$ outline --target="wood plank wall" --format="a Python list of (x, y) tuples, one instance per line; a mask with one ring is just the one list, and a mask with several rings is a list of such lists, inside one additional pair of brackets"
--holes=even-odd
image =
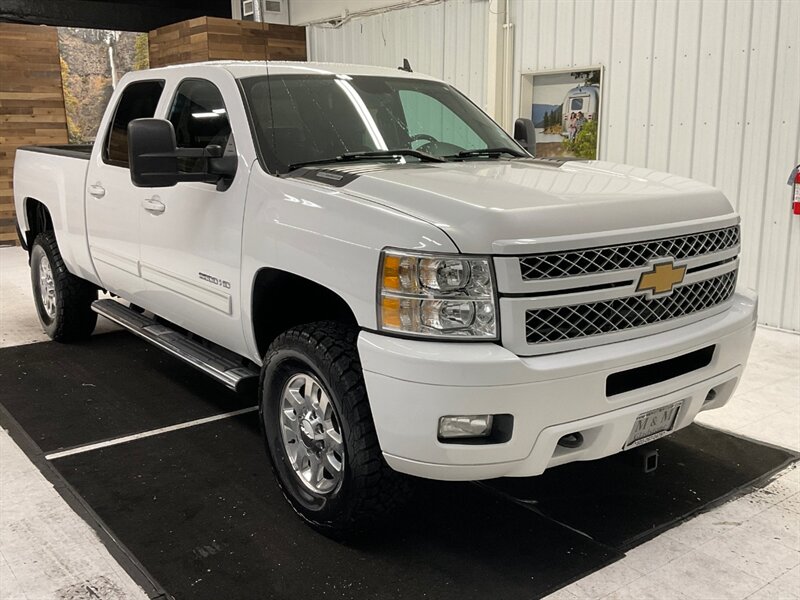
[(149, 32), (150, 66), (155, 67), (209, 60), (306, 60), (306, 36), (304, 27), (233, 20), (210, 17), (201, 17), (168, 26)]
[[(30, 144), (44, 145), (68, 143), (60, 67), (57, 31), (54, 27), (0, 23), (0, 245), (17, 243), (12, 184), (13, 159), (17, 147)], [(158, 29), (149, 33), (150, 67), (208, 60), (306, 60), (306, 28), (209, 17), (201, 17)]]
[(67, 144), (67, 133), (56, 28), (51, 27), (0, 23), (0, 245), (17, 244), (12, 183), (12, 171), (15, 152), (17, 147), (30, 144)]

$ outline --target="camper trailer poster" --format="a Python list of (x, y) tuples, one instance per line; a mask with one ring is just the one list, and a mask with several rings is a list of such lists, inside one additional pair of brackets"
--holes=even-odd
[(595, 159), (597, 155), (600, 97), (600, 70), (587, 70), (582, 71), (536, 75), (532, 75), (532, 93), (531, 116), (536, 132), (536, 156), (547, 157)]

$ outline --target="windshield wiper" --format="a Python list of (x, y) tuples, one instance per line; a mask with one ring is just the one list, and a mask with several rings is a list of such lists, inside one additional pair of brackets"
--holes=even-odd
[(346, 162), (364, 160), (368, 160), (374, 158), (384, 158), (398, 156), (409, 156), (417, 158), (424, 162), (447, 162), (444, 158), (439, 157), (420, 151), (408, 148), (396, 149), (356, 152), (350, 152), (331, 158), (299, 162), (288, 165), (290, 171), (301, 167), (336, 162)]
[(516, 149), (509, 147), (499, 147), (497, 148), (491, 148), (467, 150), (462, 151), (455, 155), (448, 156), (447, 158), (464, 158), (488, 156), (489, 157), (498, 157), (502, 154), (506, 154), (515, 157), (521, 158), (526, 156), (524, 153)]

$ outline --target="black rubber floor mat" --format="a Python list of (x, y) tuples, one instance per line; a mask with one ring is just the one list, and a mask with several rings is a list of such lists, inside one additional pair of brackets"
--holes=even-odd
[[(486, 483), (490, 487), (519, 500), (528, 502), (543, 514), (587, 534), (597, 541), (623, 551), (655, 535), (679, 521), (707, 508), (768, 474), (797, 459), (798, 455), (790, 451), (762, 444), (699, 425), (692, 426), (637, 449), (597, 461), (573, 463), (549, 470), (539, 477), (519, 479), (499, 479)], [(643, 468), (643, 452), (657, 450), (659, 455), (658, 469), (646, 474)]]
[(40, 343), (4, 349), (0, 353), (0, 401), (44, 452), (48, 452), (149, 430), (239, 409), (256, 403), (255, 399), (237, 395), (211, 379), (164, 352), (125, 332), (93, 336), (89, 341), (77, 344)]
[(255, 413), (54, 461), (57, 469), (168, 592), (179, 598), (203, 599), (304, 598), (416, 598), (459, 599), (480, 598), (529, 599), (538, 597), (614, 560), (620, 555), (537, 514), (484, 491), (472, 484), (424, 483), (410, 506), (388, 527), (352, 544), (340, 544), (310, 530), (291, 510), (273, 481), (258, 431)]
[[(483, 485), (423, 482), (418, 498), (386, 528), (357, 543), (341, 545), (313, 532), (296, 517), (282, 497), (270, 472), (253, 413), (46, 462), (39, 453), (35, 461), (54, 466), (70, 486), (57, 485), (59, 491), (71, 487), (103, 522), (96, 527), (110, 530), (167, 591), (179, 598), (289, 598), (323, 596), (333, 598), (537, 598), (619, 558), (622, 551), (730, 495), (794, 459), (797, 455), (696, 425), (648, 446), (660, 450), (660, 467), (652, 474), (643, 474), (633, 451), (603, 460), (554, 468), (538, 478), (497, 480)], [(166, 426), (253, 405), (254, 398), (237, 396), (169, 356), (124, 333), (94, 337), (89, 343), (70, 346), (48, 343), (0, 350), (0, 400), (9, 414), (12, 428), (23, 430), (46, 452)]]

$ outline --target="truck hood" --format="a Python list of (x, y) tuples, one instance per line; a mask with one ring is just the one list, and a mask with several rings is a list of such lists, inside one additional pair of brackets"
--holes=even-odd
[(336, 171), (348, 173), (345, 191), (423, 220), (443, 229), (463, 253), (532, 253), (545, 242), (564, 240), (567, 246), (579, 240), (643, 235), (671, 230), (713, 228), (717, 222), (736, 218), (731, 206), (720, 190), (693, 180), (647, 169), (600, 161), (481, 160), (438, 164), (341, 166)]

